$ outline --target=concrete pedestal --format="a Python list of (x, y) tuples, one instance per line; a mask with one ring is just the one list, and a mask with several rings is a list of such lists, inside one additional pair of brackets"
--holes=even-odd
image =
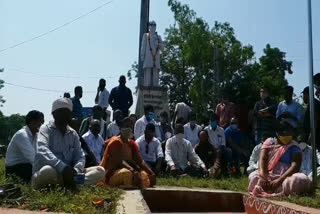
[(166, 88), (158, 87), (143, 87), (143, 86), (138, 88), (137, 94), (137, 98), (136, 113), (138, 117), (139, 118), (144, 115), (144, 106), (148, 105), (152, 105), (154, 109), (154, 112), (158, 117), (162, 111), (166, 111), (169, 114), (168, 96)]

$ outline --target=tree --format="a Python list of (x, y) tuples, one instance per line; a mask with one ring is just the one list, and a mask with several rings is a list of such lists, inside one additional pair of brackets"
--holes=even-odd
[[(4, 106), (2, 104), (6, 101), (4, 100), (2, 95), (0, 95), (0, 107)], [(0, 89), (4, 87), (4, 81), (0, 79)], [(4, 71), (3, 67), (1, 70), (0, 68), (0, 73)]]

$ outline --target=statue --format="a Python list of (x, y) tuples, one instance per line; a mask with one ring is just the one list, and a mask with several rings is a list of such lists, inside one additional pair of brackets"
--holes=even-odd
[(156, 31), (156, 24), (154, 21), (150, 21), (148, 27), (149, 25), (149, 32), (144, 34), (143, 37), (141, 44), (141, 62), (143, 63), (144, 81), (143, 86), (151, 86), (158, 87), (159, 85), (160, 60), (160, 51), (162, 51), (164, 47), (163, 41)]

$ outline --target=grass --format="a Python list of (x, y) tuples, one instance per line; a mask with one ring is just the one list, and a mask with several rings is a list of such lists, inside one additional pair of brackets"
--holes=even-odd
[[(80, 192), (76, 194), (58, 187), (53, 190), (40, 191), (34, 189), (29, 185), (16, 184), (21, 188), (23, 194), (21, 199), (17, 201), (9, 201), (11, 200), (4, 201), (0, 201), (0, 207), (15, 208), (31, 210), (40, 210), (54, 212), (79, 213), (87, 213), (91, 214), (98, 213), (115, 213), (116, 209), (117, 201), (120, 199), (122, 191), (117, 189), (112, 189), (103, 187), (87, 186), (80, 186)], [(108, 209), (106, 210), (99, 208), (95, 207), (92, 203), (92, 198), (102, 198), (107, 199), (111, 201), (108, 205)], [(0, 184), (10, 183), (11, 181), (5, 179), (4, 159), (0, 159)]]
[[(174, 178), (159, 178), (157, 181), (157, 185), (162, 186), (174, 186), (192, 188), (207, 188), (214, 189), (227, 190), (243, 192), (247, 192), (248, 184), (248, 177), (242, 177), (238, 179), (232, 178), (225, 179), (221, 180), (207, 179), (199, 179), (187, 177), (183, 177), (178, 179)], [(315, 193), (311, 195), (300, 196), (292, 195), (294, 196), (276, 198), (272, 200), (277, 200), (284, 201), (304, 206), (315, 208), (320, 208), (320, 189), (317, 189)], [(320, 183), (319, 179), (318, 186)]]

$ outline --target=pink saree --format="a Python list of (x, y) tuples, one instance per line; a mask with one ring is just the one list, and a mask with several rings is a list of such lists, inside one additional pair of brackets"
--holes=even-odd
[[(312, 183), (310, 179), (306, 175), (302, 173), (296, 173), (286, 178), (283, 182), (277, 189), (273, 189), (272, 191), (264, 189), (261, 184), (262, 179), (259, 174), (259, 169), (249, 175), (249, 185), (248, 189), (250, 194), (255, 196), (262, 197), (276, 197), (284, 195), (297, 194), (305, 193), (311, 190)], [(293, 146), (299, 145), (294, 141), (290, 144), (277, 147), (275, 143), (274, 144), (275, 138), (268, 138), (263, 144), (261, 149), (269, 149), (268, 156), (268, 167), (267, 165), (268, 173), (267, 180), (272, 181), (278, 178), (283, 174), (290, 168), (290, 164), (280, 162), (281, 157)]]

